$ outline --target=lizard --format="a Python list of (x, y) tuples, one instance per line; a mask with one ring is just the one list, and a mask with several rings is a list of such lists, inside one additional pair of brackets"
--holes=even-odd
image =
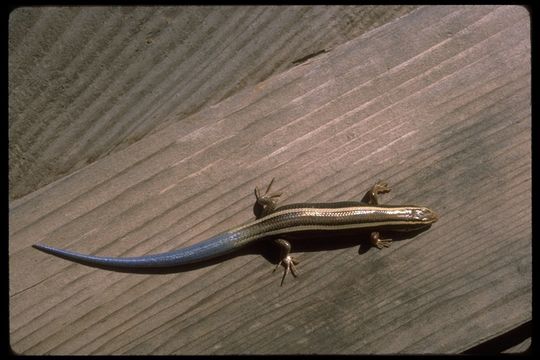
[(201, 262), (225, 255), (256, 241), (268, 239), (278, 245), (281, 250), (280, 260), (275, 267), (274, 273), (281, 264), (284, 268), (281, 285), (289, 272), (295, 277), (299, 276), (296, 267), (300, 261), (290, 255), (292, 247), (287, 238), (294, 234), (309, 231), (334, 232), (338, 233), (343, 230), (357, 229), (368, 230), (370, 234), (370, 243), (379, 249), (390, 246), (392, 239), (382, 239), (379, 230), (409, 231), (425, 228), (438, 220), (438, 215), (426, 206), (406, 205), (380, 205), (377, 195), (387, 193), (391, 190), (387, 183), (379, 180), (369, 190), (361, 201), (346, 201), (327, 203), (299, 203), (277, 206), (278, 199), (283, 193), (270, 193), (274, 179), (272, 179), (263, 194), (257, 186), (255, 190), (256, 203), (254, 210), (255, 220), (216, 235), (196, 244), (168, 252), (132, 257), (114, 257), (83, 254), (42, 244), (34, 244), (33, 248), (73, 261), (77, 261), (90, 265), (123, 268), (155, 268), (179, 266)]

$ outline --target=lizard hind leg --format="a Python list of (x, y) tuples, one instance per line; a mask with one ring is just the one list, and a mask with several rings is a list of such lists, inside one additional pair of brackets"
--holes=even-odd
[(280, 260), (277, 264), (273, 271), (274, 273), (281, 264), (284, 268), (284, 270), (280, 285), (282, 286), (285, 278), (289, 271), (295, 277), (299, 276), (295, 267), (299, 262), (297, 259), (289, 255), (290, 254), (291, 246), (289, 242), (285, 240), (281, 239), (277, 239), (273, 241), (281, 248)]
[(271, 213), (275, 210), (277, 203), (278, 198), (283, 194), (281, 192), (269, 194), (272, 185), (274, 181), (274, 177), (269, 184), (263, 195), (260, 190), (257, 186), (254, 191), (256, 199), (253, 211), (257, 219), (261, 218)]

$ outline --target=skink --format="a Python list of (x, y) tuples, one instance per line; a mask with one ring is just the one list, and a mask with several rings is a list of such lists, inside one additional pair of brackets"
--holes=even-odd
[(170, 252), (134, 257), (106, 257), (83, 254), (40, 244), (32, 245), (37, 249), (69, 260), (81, 262), (90, 265), (127, 268), (148, 268), (180, 266), (204, 261), (230, 253), (253, 242), (263, 239), (272, 239), (281, 249), (281, 259), (274, 271), (282, 264), (284, 269), (281, 285), (289, 270), (296, 278), (298, 260), (290, 256), (291, 246), (286, 239), (293, 234), (309, 231), (336, 232), (353, 229), (362, 229), (371, 231), (370, 240), (372, 245), (380, 249), (390, 246), (391, 239), (382, 239), (377, 230), (391, 230), (404, 231), (415, 230), (427, 227), (438, 220), (438, 215), (427, 207), (411, 205), (378, 205), (378, 194), (386, 193), (391, 190), (385, 182), (379, 181), (368, 191), (363, 201), (354, 201), (327, 203), (298, 203), (276, 207), (277, 201), (281, 193), (269, 194), (273, 182), (273, 178), (263, 195), (258, 188), (255, 189), (256, 203), (255, 212), (256, 220), (214, 236), (202, 242)]

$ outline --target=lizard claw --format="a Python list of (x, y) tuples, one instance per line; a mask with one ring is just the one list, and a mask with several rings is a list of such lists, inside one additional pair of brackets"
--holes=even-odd
[(273, 271), (274, 273), (280, 265), (284, 265), (284, 270), (280, 285), (281, 286), (283, 285), (284, 281), (285, 278), (289, 271), (290, 269), (291, 274), (295, 277), (299, 276), (295, 267), (299, 262), (298, 260), (293, 257), (289, 256), (286, 256), (277, 264)]

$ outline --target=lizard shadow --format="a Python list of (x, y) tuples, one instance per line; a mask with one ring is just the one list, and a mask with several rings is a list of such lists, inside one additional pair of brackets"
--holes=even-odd
[[(339, 234), (319, 232), (307, 232), (295, 235), (289, 235), (286, 240), (290, 242), (292, 247), (292, 253), (301, 252), (316, 252), (333, 251), (358, 246), (358, 254), (362, 255), (366, 253), (375, 246), (371, 245), (370, 237), (372, 230), (368, 231), (350, 230), (341, 230)], [(427, 230), (426, 228), (405, 232), (386, 230), (379, 230), (382, 239), (391, 239), (394, 243), (400, 241), (410, 239)], [(275, 245), (271, 241), (265, 243), (266, 248), (262, 254), (267, 260), (276, 264), (279, 260), (280, 253)]]
[[(260, 255), (273, 264), (277, 264), (280, 260), (280, 249), (272, 240), (272, 236), (255, 242), (237, 250), (229, 254), (196, 263), (162, 268), (157, 267), (153, 268), (128, 268), (130, 267), (121, 268), (112, 266), (92, 264), (83, 260), (69, 260), (80, 264), (111, 271), (127, 273), (146, 274), (169, 274), (186, 272), (221, 263), (233, 258), (249, 255)], [(358, 255), (365, 254), (372, 246), (370, 242), (370, 235), (371, 231), (347, 230), (342, 230), (339, 234), (310, 231), (287, 236), (286, 240), (290, 242), (292, 247), (292, 253), (301, 252), (311, 252), (330, 251), (359, 246)], [(382, 239), (391, 238), (394, 242), (409, 239), (428, 229), (429, 227), (405, 232), (380, 230)], [(63, 257), (60, 254), (55, 256)]]

